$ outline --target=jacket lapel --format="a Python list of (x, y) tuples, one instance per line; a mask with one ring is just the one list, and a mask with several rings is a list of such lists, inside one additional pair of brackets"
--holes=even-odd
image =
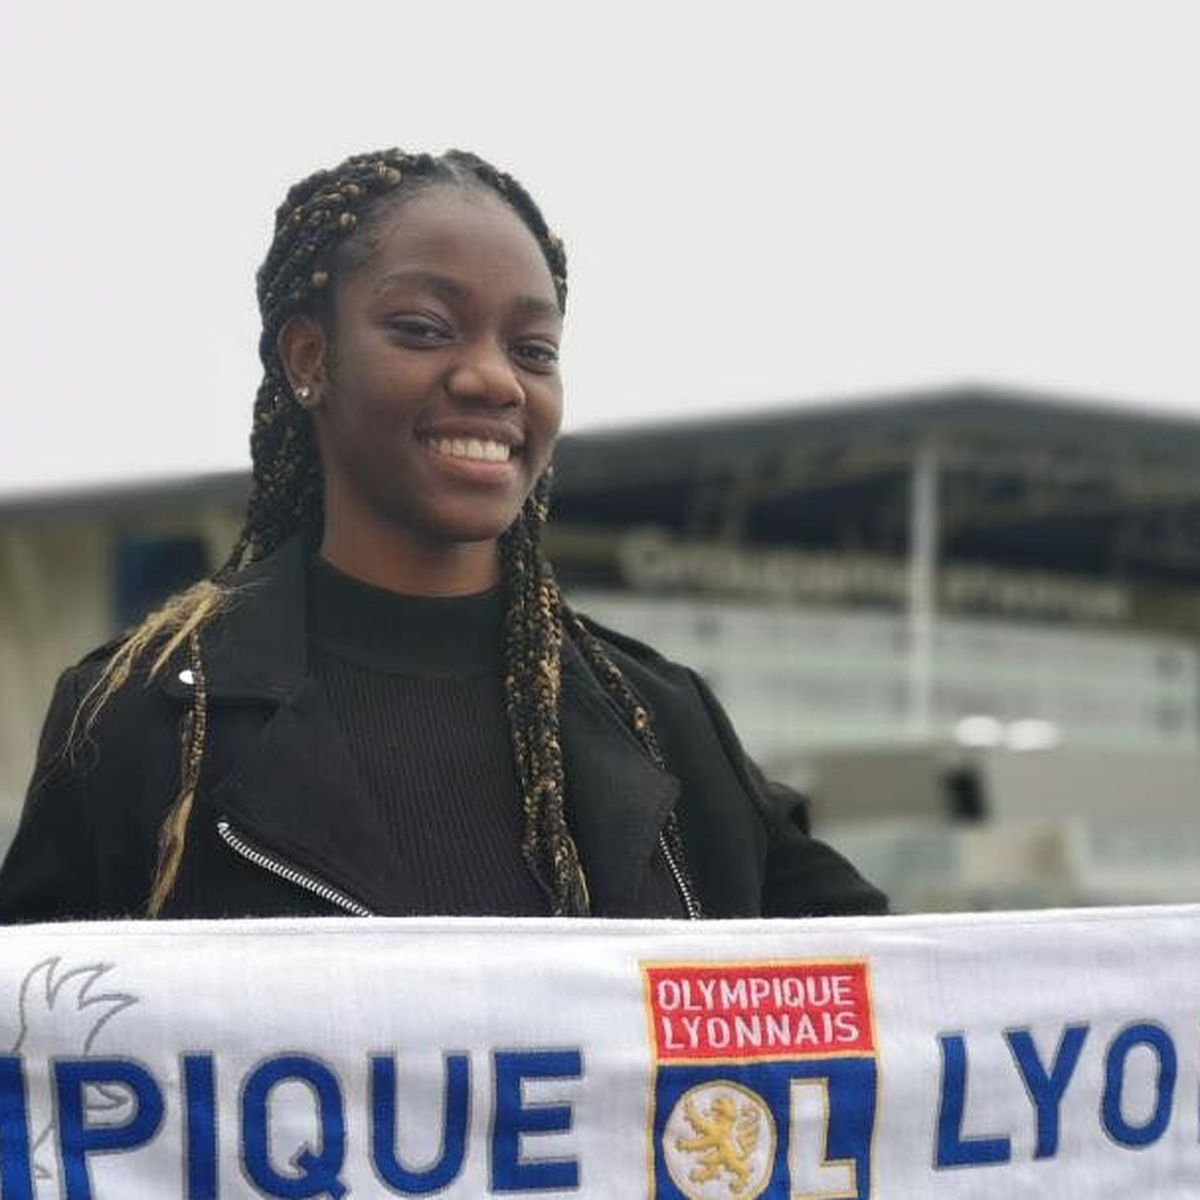
[[(274, 553), (240, 574), (204, 648), (205, 671), (214, 744), (222, 722), (239, 723), (248, 705), (266, 705), (274, 710), (248, 743), (240, 737), (235, 761), (211, 763), (217, 781), (210, 796), (215, 818), (228, 818), (238, 834), (269, 854), (339, 888), (375, 912), (412, 912), (417, 906), (405, 865), (391, 852), (376, 809), (364, 789), (337, 722), (307, 667), (306, 574), (312, 546), (304, 536), (293, 536)], [(195, 681), (181, 662), (163, 676), (163, 690), (180, 700), (190, 699)]]
[(315, 678), (308, 677), (280, 705), (255, 742), (211, 793), (216, 816), (228, 818), (237, 834), (325, 883), (331, 883), (379, 915), (417, 912), (420, 901), (411, 885), (412, 873), (392, 848), (374, 802), (368, 796), (338, 725)]
[(662, 828), (680, 793), (679, 778), (657, 766), (627, 727), (609, 697), (577, 651), (564, 640), (563, 705), (561, 728), (570, 823), (590, 887), (593, 912), (606, 917), (638, 915), (634, 909)]

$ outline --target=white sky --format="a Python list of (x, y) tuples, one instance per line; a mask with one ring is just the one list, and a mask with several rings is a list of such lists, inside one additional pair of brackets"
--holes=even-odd
[(250, 407), (257, 380), (252, 274), (267, 245), (272, 210), (292, 180), (355, 151), (383, 146), (477, 149), (524, 180), (568, 243), (572, 291), (566, 359), (568, 428), (870, 393), (967, 378), (1053, 388), (1115, 402), (1200, 411), (1200, 4), (1187, 0), (852, 0), (708, 3), (383, 1), (0, 2), (0, 247), (4, 273), (0, 491), (245, 466)]

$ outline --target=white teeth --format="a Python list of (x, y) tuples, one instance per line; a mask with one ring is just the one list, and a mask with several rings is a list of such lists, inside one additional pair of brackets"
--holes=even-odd
[(430, 438), (427, 443), (435, 452), (450, 457), (479, 461), (502, 462), (508, 461), (511, 455), (511, 447), (504, 443), (490, 440), (453, 438)]

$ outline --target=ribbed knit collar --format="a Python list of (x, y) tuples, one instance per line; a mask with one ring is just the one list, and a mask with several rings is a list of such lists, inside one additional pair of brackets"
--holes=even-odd
[(308, 634), (310, 645), (327, 654), (385, 672), (409, 676), (462, 678), (499, 673), (503, 668), (503, 643), (504, 593), (500, 584), (482, 593), (456, 597), (421, 597), (397, 593), (359, 581), (317, 557), (311, 561), (308, 573)]

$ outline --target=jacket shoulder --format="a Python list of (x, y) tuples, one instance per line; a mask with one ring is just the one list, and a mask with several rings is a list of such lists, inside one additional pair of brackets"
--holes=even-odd
[(113, 657), (128, 640), (129, 633), (123, 631), (87, 652), (71, 666), (66, 668), (64, 675), (82, 677), (99, 674)]
[(668, 658), (646, 643), (623, 632), (612, 628), (583, 613), (575, 613), (587, 629), (609, 649), (616, 650), (623, 659), (633, 663), (648, 673), (667, 677), (674, 681), (686, 679), (692, 674), (687, 667)]
[[(88, 651), (61, 672), (58, 683), (60, 687), (72, 689), (81, 703), (105, 675), (109, 665), (129, 640), (130, 632), (124, 631)], [(131, 679), (112, 694), (111, 701), (120, 707), (127, 693), (139, 693), (145, 690), (143, 686), (151, 681), (150, 668), (158, 654), (158, 648), (152, 645), (135, 657), (131, 665)]]

